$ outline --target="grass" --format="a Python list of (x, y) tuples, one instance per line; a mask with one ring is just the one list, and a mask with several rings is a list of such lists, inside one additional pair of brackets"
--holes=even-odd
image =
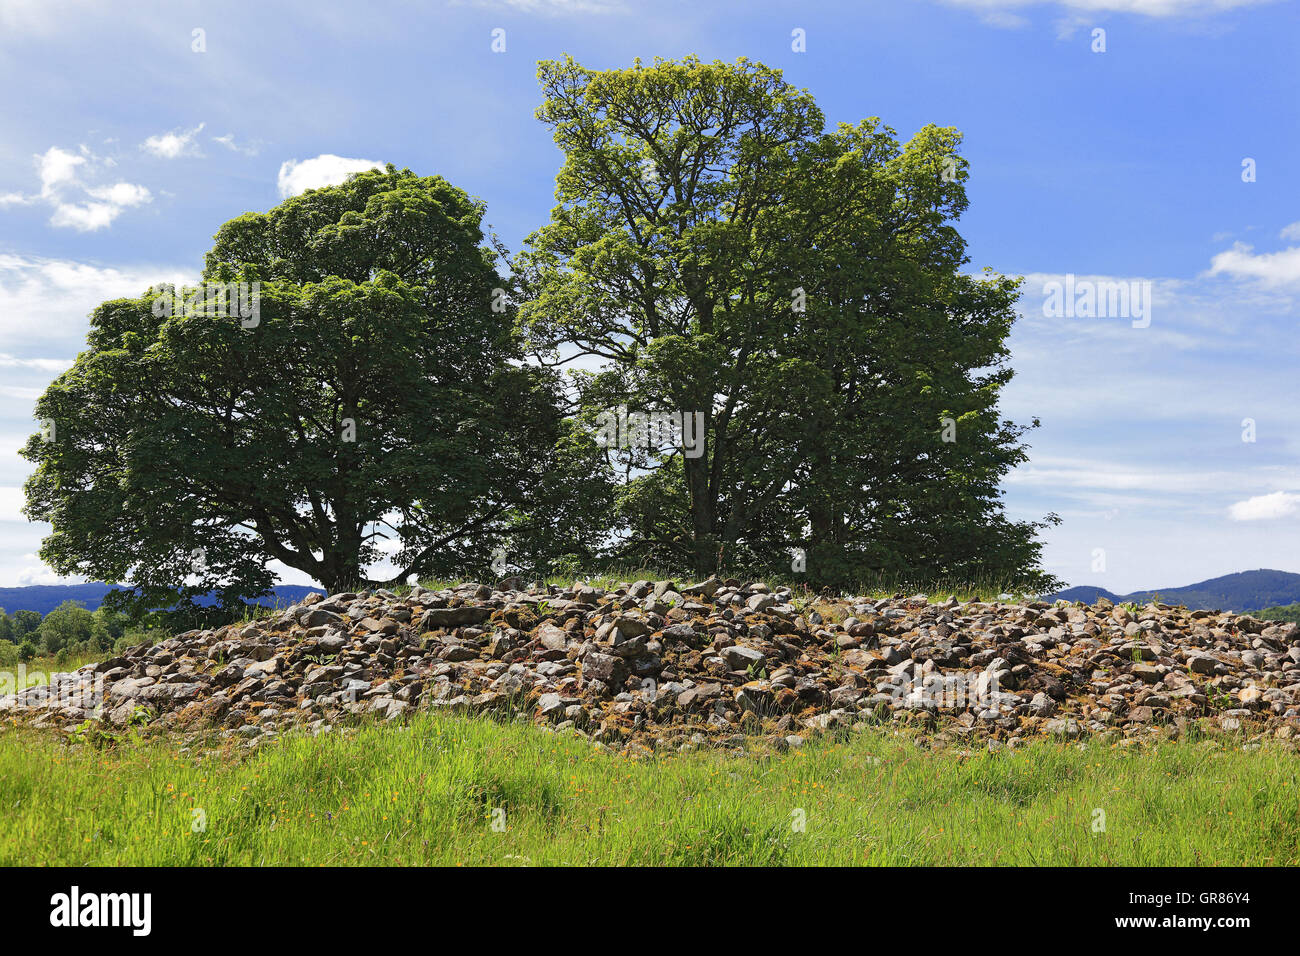
[(1015, 752), (928, 751), (885, 729), (870, 729), (777, 755), (739, 757), (710, 751), (630, 760), (523, 723), (423, 714), (407, 725), (369, 725), (316, 738), (288, 737), (257, 750), (182, 751), (175, 740), (129, 740), (99, 748), (68, 744), (50, 733), (12, 727), (0, 734), (0, 863), (78, 865), (354, 865), (390, 864), (583, 865), (1015, 864), (1046, 865), (1293, 865), (1300, 861), (1300, 759), (1270, 746), (1251, 752), (1192, 739), (1136, 748), (1042, 742)]
[(8, 665), (0, 664), (0, 694), (12, 693), (21, 688), (17, 685), (21, 674), (23, 687), (47, 684), (50, 673), (70, 672), (86, 664), (100, 661), (112, 656), (110, 651), (98, 653), (70, 654), (61, 662), (53, 655), (40, 655), (25, 663)]
[[(1039, 742), (1016, 752), (929, 751), (882, 727), (814, 742), (788, 754), (740, 757), (708, 752), (629, 759), (523, 724), (423, 713), (406, 725), (369, 725), (316, 738), (289, 736), (250, 754), (233, 745), (188, 751), (173, 738), (102, 737), (89, 728), (75, 745), (50, 732), (11, 727), (0, 732), (0, 863), (70, 865), (589, 865), (1017, 864), (1066, 865), (1294, 865), (1300, 862), (1300, 820), (1293, 812), (1300, 786), (1300, 760), (1278, 747), (1249, 752), (1205, 740), (1184, 740), (1140, 748)], [(989, 600), (1004, 592), (1000, 585), (878, 583), (857, 592), (871, 598), (904, 592)], [(37, 659), (25, 665), (29, 684), (97, 658)], [(593, 584), (675, 577), (663, 571), (637, 569), (584, 579)], [(566, 586), (575, 578), (552, 575), (545, 583)]]
[[(931, 578), (922, 580), (893, 576), (879, 576), (861, 581), (843, 594), (877, 600), (899, 594), (907, 596), (921, 592), (937, 602), (952, 596), (962, 601), (995, 601), (1004, 595), (1011, 595), (1016, 599), (1032, 599), (1034, 595), (1025, 593), (1023, 588), (992, 579), (974, 580), (951, 578)], [(640, 580), (671, 580), (683, 586), (703, 580), (703, 576), (689, 571), (641, 567), (630, 567), (599, 572), (581, 572), (543, 575), (529, 574), (520, 575), (528, 585), (539, 581), (545, 585), (566, 588), (578, 581), (605, 589)], [(718, 576), (724, 579), (732, 577), (745, 581), (761, 581), (773, 588), (788, 587), (798, 596), (807, 584), (807, 576), (793, 573), (761, 575), (754, 577), (722, 571)], [(467, 583), (466, 579), (427, 578), (419, 581), (420, 586), (430, 590), (439, 590)], [(281, 602), (253, 611), (246, 621), (268, 616), (283, 610), (287, 603)], [(401, 584), (387, 586), (394, 593), (404, 596), (411, 591), (411, 585)], [(476, 583), (492, 584), (496, 578), (489, 573)], [(352, 590), (374, 590), (376, 585), (358, 584)]]

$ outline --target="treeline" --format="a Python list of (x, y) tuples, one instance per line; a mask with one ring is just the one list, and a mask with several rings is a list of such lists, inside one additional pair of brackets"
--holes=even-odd
[[(243, 598), (266, 593), (280, 564), (304, 572), (331, 591), (419, 579), (594, 572), (607, 568), (652, 567), (699, 575), (796, 576), (813, 588), (851, 588), (870, 581), (993, 581), (1026, 591), (1060, 587), (1040, 566), (1042, 521), (1010, 519), (1001, 503), (1001, 479), (1027, 457), (1029, 428), (1000, 417), (1019, 279), (972, 272), (956, 221), (967, 208), (960, 132), (927, 125), (905, 143), (876, 117), (832, 126), (807, 92), (754, 61), (703, 63), (693, 58), (598, 72), (566, 59), (539, 65), (543, 102), (537, 112), (563, 154), (552, 213), (515, 256), (483, 231), (486, 204), (442, 179), (388, 166), (222, 225), (203, 266), (204, 290), (155, 289), (96, 308), (86, 348), (36, 404), (42, 427), (22, 453), (38, 467), (26, 486), (28, 518), (53, 525), (40, 554), (56, 572), (134, 586), (108, 595), (107, 606), (137, 619), (156, 608), (176, 608), (188, 626), (243, 613)], [(198, 609), (195, 599), (212, 591), (218, 607)]]
[(78, 601), (66, 601), (43, 616), (37, 611), (19, 610), (10, 614), (0, 607), (0, 666), (12, 666), (17, 663), (29, 661), (38, 656), (49, 656), (60, 662), (76, 657), (96, 655), (120, 649), (128, 644), (137, 644), (150, 638), (136, 627), (128, 616), (102, 607), (91, 613)]
[(1300, 603), (1270, 607), (1250, 613), (1255, 617), (1265, 620), (1300, 623)]

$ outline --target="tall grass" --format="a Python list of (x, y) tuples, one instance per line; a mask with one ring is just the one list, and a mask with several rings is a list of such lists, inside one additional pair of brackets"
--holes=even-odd
[(289, 736), (250, 754), (237, 749), (188, 752), (165, 740), (71, 747), (49, 734), (13, 728), (0, 734), (0, 862), (71, 865), (600, 864), (955, 864), (1154, 865), (1295, 864), (1300, 861), (1300, 764), (1293, 753), (1267, 748), (1249, 753), (1209, 741), (1169, 742), (1147, 749), (1041, 742), (1017, 752), (922, 751), (906, 737), (875, 728), (779, 755), (738, 757), (706, 752), (627, 759), (525, 724), (422, 714), (407, 725), (368, 726), (313, 738)]
[[(962, 601), (994, 601), (1005, 595), (1015, 599), (1032, 599), (1037, 596), (1023, 589), (992, 578), (974, 581), (954, 578), (923, 579), (892, 576), (876, 576), (859, 580), (851, 589), (834, 591), (832, 596), (848, 595), (879, 599), (899, 594), (906, 596), (920, 593), (937, 602), (952, 596)], [(523, 576), (526, 582), (540, 581), (551, 586), (567, 587), (577, 581), (608, 589), (618, 584), (642, 580), (671, 580), (681, 585), (698, 582), (700, 576), (690, 572), (660, 568), (629, 567), (593, 573), (554, 574), (537, 577)], [(735, 576), (738, 580), (763, 582), (773, 587), (787, 587), (797, 594), (804, 592), (807, 585), (807, 577), (792, 573), (787, 575), (775, 574), (756, 577)], [(446, 579), (421, 579), (421, 586), (433, 590), (457, 586), (465, 581)], [(404, 586), (391, 589), (403, 595), (411, 589)], [(479, 583), (493, 583), (493, 578), (489, 576)], [(733, 576), (725, 572), (720, 575), (726, 578)], [(811, 593), (821, 593), (814, 588)]]

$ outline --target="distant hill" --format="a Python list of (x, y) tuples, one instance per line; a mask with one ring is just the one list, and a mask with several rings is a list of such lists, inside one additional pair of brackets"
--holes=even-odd
[(8, 588), (0, 588), (0, 607), (11, 614), (20, 610), (36, 611), (44, 615), (64, 601), (71, 600), (80, 601), (90, 610), (98, 609), (105, 595), (113, 589), (101, 582), (73, 585), (44, 585)]
[(1043, 599), (1094, 602), (1099, 595), (1117, 603), (1132, 602), (1142, 606), (1157, 596), (1160, 602), (1173, 605), (1184, 605), (1190, 609), (1253, 611), (1300, 602), (1300, 574), (1266, 569), (1260, 569), (1226, 575), (1183, 587), (1174, 587), (1116, 595), (1104, 589), (1088, 586), (1072, 587)]
[(1071, 602), (1080, 601), (1092, 605), (1100, 596), (1117, 603), (1124, 600), (1117, 595), (1103, 588), (1091, 586), (1075, 586), (1045, 597), (1044, 600), (1052, 601), (1060, 599)]
[[(41, 585), (21, 587), (0, 588), (0, 607), (11, 614), (19, 610), (37, 611), (43, 615), (67, 600), (81, 601), (90, 611), (98, 609), (105, 595), (113, 588), (102, 582), (70, 585)], [(275, 588), (273, 595), (253, 602), (265, 606), (287, 606), (299, 601), (308, 593), (323, 589), (303, 586), (282, 585)], [(215, 603), (210, 600), (200, 599), (198, 603), (204, 605)]]

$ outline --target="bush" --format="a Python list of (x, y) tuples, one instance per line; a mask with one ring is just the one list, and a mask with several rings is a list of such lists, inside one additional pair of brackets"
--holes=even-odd
[(37, 648), (33, 641), (27, 639), (22, 642), (18, 649), (18, 656), (20, 661), (25, 663), (30, 661), (36, 656)]
[(14, 667), (19, 661), (19, 647), (8, 641), (0, 641), (0, 667)]
[(40, 645), (45, 654), (51, 656), (60, 652), (64, 647), (64, 636), (55, 630), (44, 632), (37, 635), (41, 638)]
[(133, 629), (128, 631), (115, 641), (112, 647), (112, 655), (120, 655), (130, 648), (143, 644), (151, 646), (168, 635), (161, 629)]

